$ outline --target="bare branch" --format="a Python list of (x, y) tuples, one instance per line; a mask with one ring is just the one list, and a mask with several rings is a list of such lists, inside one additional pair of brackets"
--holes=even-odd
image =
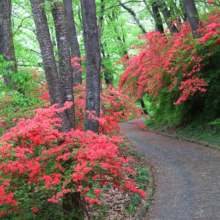
[[(119, 7), (122, 5), (120, 4), (116, 5), (115, 5), (108, 8), (105, 8), (104, 11), (106, 11), (112, 8)], [(130, 1), (123, 3), (125, 5), (129, 3), (138, 2), (138, 3), (142, 3), (142, 1)], [(100, 11), (96, 12), (98, 13), (102, 12)]]
[(25, 20), (29, 18), (31, 18), (31, 16), (26, 16), (28, 17), (24, 17), (21, 22), (17, 29), (16, 30), (13, 34), (13, 37), (15, 35), (17, 31), (21, 28), (24, 21)]

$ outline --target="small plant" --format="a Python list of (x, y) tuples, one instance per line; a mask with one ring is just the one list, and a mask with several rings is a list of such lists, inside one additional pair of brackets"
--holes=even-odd
[(212, 125), (218, 127), (216, 128), (220, 128), (220, 118), (218, 118), (212, 122), (209, 123), (209, 125)]
[[(145, 190), (147, 186), (148, 174), (148, 169), (145, 167), (139, 167), (141, 168), (137, 168), (136, 172), (135, 181), (137, 184), (140, 190)], [(131, 213), (135, 213), (136, 209), (136, 208), (140, 203), (142, 199), (142, 197), (141, 196), (137, 194), (131, 193), (131, 195), (129, 203), (126, 208)]]

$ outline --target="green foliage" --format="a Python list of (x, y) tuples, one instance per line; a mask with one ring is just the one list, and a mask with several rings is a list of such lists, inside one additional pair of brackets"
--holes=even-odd
[(217, 127), (218, 128), (220, 128), (220, 118), (215, 119), (214, 121), (209, 123), (209, 124)]
[[(16, 91), (2, 91), (0, 94), (0, 101), (1, 99), (0, 108), (0, 119), (3, 120), (4, 129), (0, 129), (0, 137), (5, 133), (7, 129), (9, 129), (14, 126), (17, 122), (17, 119), (22, 118), (31, 117), (33, 114), (33, 109), (34, 109), (38, 106), (40, 106), (40, 100), (35, 96), (30, 94), (28, 95), (24, 95)], [(3, 87), (0, 84), (1, 88)]]
[[(4, 129), (0, 129), (0, 137), (5, 133), (7, 129), (9, 129), (15, 125), (17, 120), (21, 118), (31, 117), (33, 113), (32, 114), (33, 109), (41, 106), (42, 101), (37, 97), (40, 84), (38, 83), (39, 79), (36, 74), (36, 70), (20, 70), (16, 73), (8, 71), (7, 77), (11, 78), (15, 82), (17, 90), (13, 90), (12, 86), (5, 86), (4, 84), (3, 77), (0, 81), (0, 120), (3, 120)], [(0, 72), (3, 72), (12, 62), (5, 62), (0, 55)]]
[[(141, 190), (145, 190), (147, 186), (148, 174), (148, 169), (145, 167), (139, 167), (138, 169), (137, 167), (136, 173), (135, 180)], [(131, 213), (135, 213), (136, 208), (140, 203), (142, 199), (142, 197), (133, 193), (131, 194), (130, 200), (126, 208)]]
[[(207, 91), (202, 93), (197, 91), (194, 95), (189, 97), (189, 99), (179, 105), (174, 105), (174, 103), (177, 99), (179, 94), (179, 89), (174, 90), (171, 92), (165, 87), (162, 92), (158, 92), (158, 97), (151, 96), (147, 98), (152, 104), (151, 109), (154, 113), (155, 122), (148, 118), (145, 123), (147, 125), (154, 126), (155, 123), (156, 122), (158, 126), (167, 124), (171, 127), (176, 127), (181, 126), (192, 123), (195, 125), (208, 123), (220, 117), (220, 67), (219, 63), (220, 55), (220, 48), (219, 44), (214, 47), (210, 47), (217, 39), (220, 35), (217, 35), (208, 40), (205, 45), (201, 43), (195, 45), (194, 49), (203, 59), (201, 67), (202, 78), (208, 83), (208, 86), (206, 87)], [(163, 83), (167, 83), (165, 77)], [(182, 76), (182, 74), (180, 74), (180, 81)], [(182, 60), (181, 56), (179, 59)]]

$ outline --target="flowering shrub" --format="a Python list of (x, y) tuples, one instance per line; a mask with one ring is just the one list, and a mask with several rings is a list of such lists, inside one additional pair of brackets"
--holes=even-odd
[(209, 6), (213, 5), (214, 6), (219, 6), (220, 4), (219, 0), (208, 0), (207, 2)]
[(38, 212), (38, 216), (45, 216), (45, 210), (50, 211), (50, 217), (57, 214), (57, 209), (62, 208), (62, 200), (67, 193), (79, 192), (89, 204), (101, 204), (101, 199), (102, 187), (106, 184), (111, 182), (116, 187), (120, 189), (138, 193), (143, 197), (145, 197), (144, 193), (135, 187), (135, 183), (131, 180), (127, 178), (127, 174), (136, 174), (132, 169), (124, 170), (123, 165), (127, 163), (130, 159), (126, 159), (120, 156), (120, 152), (123, 148), (124, 139), (120, 136), (114, 136), (98, 135), (89, 131), (85, 133), (79, 129), (71, 131), (67, 133), (59, 133), (57, 129), (60, 125), (62, 119), (54, 117), (54, 115), (70, 107), (72, 103), (65, 103), (65, 107), (61, 109), (57, 109), (55, 105), (46, 109), (38, 109), (33, 112), (37, 115), (30, 119), (20, 119), (16, 126), (2, 136), (0, 140), (1, 147), (0, 150), (0, 202), (1, 206), (0, 211), (0, 215), (5, 218), (12, 216), (17, 219), (23, 219), (29, 215), (33, 217), (34, 213)]
[[(117, 89), (113, 87), (109, 86), (110, 87), (103, 88), (102, 95), (101, 93), (101, 98), (105, 112), (102, 112), (100, 119), (94, 118), (92, 111), (89, 116), (95, 119), (95, 120), (99, 120), (100, 127), (99, 130), (101, 133), (108, 134), (115, 134), (120, 130), (118, 124), (122, 120), (127, 120), (131, 118), (140, 117), (141, 115), (141, 109), (135, 106), (137, 105), (130, 103), (134, 103), (134, 99), (130, 98)], [(85, 82), (83, 84), (73, 88), (74, 90), (75, 115), (76, 125), (76, 129), (83, 130), (85, 115), (86, 95), (86, 87)], [(49, 95), (48, 90), (46, 84), (44, 84), (39, 91), (41, 93), (38, 97), (44, 101), (49, 104)]]
[[(63, 218), (62, 205), (66, 195), (75, 192), (79, 192), (86, 202), (91, 205), (96, 204), (100, 205), (102, 203), (101, 199), (102, 189), (106, 184), (112, 183), (112, 185), (120, 189), (135, 193), (139, 193), (142, 197), (146, 197), (143, 192), (135, 187), (136, 184), (126, 176), (136, 173), (131, 169), (124, 170), (124, 165), (131, 159), (120, 156), (125, 147), (124, 143), (125, 141), (119, 134), (119, 128), (118, 124), (122, 119), (127, 120), (133, 117), (139, 117), (142, 111), (133, 104), (133, 100), (116, 89), (111, 87), (104, 88), (101, 97), (104, 108), (100, 118), (94, 117), (93, 112), (89, 112), (90, 116), (100, 123), (99, 135), (89, 131), (84, 133), (83, 128), (84, 124), (85, 112), (86, 94), (85, 83), (74, 88), (76, 115), (76, 129), (66, 133), (57, 132), (62, 119), (53, 116), (70, 107), (72, 103), (65, 103), (65, 108), (57, 109), (57, 105), (50, 107), (49, 101), (49, 95), (47, 84), (42, 82), (35, 70), (28, 71), (25, 68), (25, 73), (30, 72), (34, 81), (38, 79), (40, 87), (35, 85), (33, 90), (27, 91), (31, 96), (28, 108), (17, 108), (16, 95), (6, 99), (7, 95), (3, 94), (5, 101), (2, 105), (0, 124), (4, 133), (0, 140), (0, 202), (1, 206), (0, 211), (0, 216), (6, 218), (26, 219), (41, 218), (50, 218), (54, 217), (59, 219)], [(79, 59), (72, 59), (72, 65), (77, 69), (81, 71), (82, 69), (78, 63)], [(5, 107), (10, 103), (14, 108), (11, 115), (7, 115), (8, 109)], [(31, 112), (35, 104), (44, 109), (37, 109), (31, 114)], [(74, 217), (74, 206), (73, 212), (68, 214), (68, 218)], [(32, 95), (37, 102), (31, 103)], [(9, 132), (5, 131), (12, 127)], [(21, 116), (25, 117), (17, 120)]]
[[(121, 119), (126, 120), (129, 118), (141, 115), (141, 110), (134, 105), (129, 105), (134, 101), (114, 88), (109, 87), (104, 89), (101, 98), (105, 108), (105, 112), (101, 114), (101, 118), (95, 118), (91, 112), (89, 116), (100, 122), (100, 135), (90, 132), (84, 133), (83, 129), (85, 113), (85, 104), (86, 98), (85, 83), (74, 88), (76, 112), (76, 129), (66, 133), (59, 133), (57, 129), (60, 125), (61, 119), (53, 117), (56, 113), (64, 110), (72, 104), (67, 102), (65, 107), (61, 109), (56, 109), (56, 105), (49, 107), (49, 95), (47, 87), (47, 83), (44, 83), (37, 91), (33, 93), (40, 100), (39, 104), (46, 108), (34, 110), (35, 117), (32, 113), (29, 119), (19, 118), (17, 125), (8, 132), (3, 135), (1, 139), (0, 160), (0, 183), (1, 188), (0, 192), (1, 196), (0, 203), (1, 204), (0, 215), (5, 217), (9, 216), (17, 219), (32, 218), (37, 215), (39, 217), (51, 216), (59, 218), (63, 215), (62, 211), (62, 201), (67, 193), (79, 192), (90, 205), (95, 204), (101, 204), (101, 198), (102, 188), (106, 183), (111, 183), (120, 189), (139, 193), (143, 198), (145, 196), (142, 191), (136, 188), (134, 182), (126, 177), (129, 174), (135, 174), (131, 169), (127, 170), (123, 170), (123, 165), (130, 160), (119, 156), (124, 147), (124, 139), (119, 134), (119, 129), (118, 124)], [(69, 216), (74, 215), (74, 213), (69, 213)], [(1, 123), (4, 122), (1, 118)]]
[[(179, 28), (179, 32), (172, 35), (168, 33), (164, 34), (159, 34), (161, 33), (152, 31), (138, 38), (142, 40), (146, 39), (146, 42), (140, 46), (138, 55), (132, 55), (128, 60), (123, 58), (125, 65), (125, 71), (121, 76), (120, 87), (126, 87), (126, 91), (131, 91), (136, 96), (141, 97), (142, 93), (148, 93), (155, 96), (165, 88), (167, 88), (171, 91), (179, 89), (181, 95), (175, 104), (179, 104), (187, 99), (191, 95), (193, 95), (198, 89), (202, 92), (207, 91), (204, 87), (208, 84), (204, 80), (200, 78), (202, 74), (200, 70), (201, 68), (203, 59), (219, 50), (219, 46), (216, 50), (216, 45), (219, 45), (220, 25), (219, 23), (220, 19), (220, 13), (219, 9), (217, 9), (211, 13), (208, 20), (202, 22), (202, 28), (200, 28), (199, 32), (203, 36), (199, 39), (192, 39), (192, 35), (189, 23), (185, 21)], [(201, 51), (195, 50), (196, 45), (203, 43), (204, 44), (209, 43), (210, 52), (206, 54), (201, 53)], [(218, 36), (214, 42), (208, 42), (212, 37)]]
[[(220, 49), (220, 11), (218, 8), (203, 16), (198, 33), (202, 36), (198, 39), (193, 39), (192, 33), (188, 21), (178, 25), (179, 29), (179, 32), (172, 35), (167, 31), (163, 34), (153, 31), (152, 31), (138, 38), (145, 43), (140, 46), (135, 46), (139, 51), (137, 55), (131, 55), (129, 59), (123, 58), (118, 62), (125, 62), (125, 69), (120, 78), (120, 88), (123, 88), (127, 93), (137, 97), (142, 97), (147, 94), (149, 100), (155, 103), (158, 108), (164, 109), (164, 106), (169, 106), (166, 112), (170, 114), (174, 110), (182, 113), (181, 117), (183, 117), (190, 108), (191, 103), (197, 103), (198, 101), (206, 96), (208, 101), (208, 97), (213, 89), (211, 87), (211, 73), (217, 73), (219, 70), (218, 62)], [(187, 101), (189, 100), (186, 108), (179, 107), (175, 108), (170, 105), (178, 105)], [(198, 95), (198, 91), (203, 93), (207, 91), (209, 89), (208, 95)]]

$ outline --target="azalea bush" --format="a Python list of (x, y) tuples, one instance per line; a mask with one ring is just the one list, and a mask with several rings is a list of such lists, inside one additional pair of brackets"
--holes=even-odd
[[(49, 91), (48, 90), (47, 83), (42, 81), (39, 77), (39, 75), (35, 72), (39, 70), (24, 70), (35, 76), (31, 78), (29, 87), (33, 88), (29, 90), (24, 94), (22, 94), (14, 90), (11, 91), (6, 89), (5, 87), (2, 87), (2, 92), (0, 95), (2, 101), (0, 104), (0, 118), (2, 122), (2, 128), (0, 132), (0, 136), (5, 132), (16, 124), (16, 119), (21, 118), (29, 118), (33, 116), (33, 110), (37, 108), (48, 108), (50, 105)], [(100, 132), (106, 134), (115, 133), (115, 131), (119, 131), (118, 123), (122, 120), (127, 120), (132, 118), (141, 116), (141, 109), (137, 107), (134, 103), (135, 100), (122, 93), (120, 90), (110, 86), (103, 89), (101, 96), (102, 104), (104, 112), (101, 109), (101, 116), (99, 120), (100, 124)], [(86, 93), (86, 86), (85, 81), (83, 84), (73, 88), (75, 97), (75, 112), (76, 128), (83, 130), (85, 115)], [(73, 59), (73, 64), (79, 60), (77, 58), (75, 62)], [(93, 113), (90, 113), (90, 116), (93, 117)], [(4, 82), (2, 79), (0, 82)]]
[[(49, 218), (62, 216), (62, 201), (67, 193), (80, 192), (85, 201), (91, 204), (102, 204), (101, 200), (102, 188), (105, 184), (110, 183), (119, 189), (139, 193), (143, 198), (145, 196), (142, 190), (136, 188), (135, 184), (131, 179), (127, 178), (128, 174), (136, 174), (132, 169), (123, 170), (123, 166), (131, 159), (120, 156), (124, 148), (124, 139), (119, 135), (115, 135), (107, 136), (103, 134), (98, 135), (90, 131), (85, 133), (79, 129), (73, 130), (67, 133), (62, 133), (58, 131), (61, 121), (60, 117), (53, 117), (71, 106), (71, 103), (66, 103), (64, 108), (57, 109), (55, 105), (46, 109), (38, 109), (34, 111), (35, 115), (32, 119), (19, 119), (18, 124), (8, 132), (3, 135), (0, 141), (1, 146), (0, 151), (0, 202), (1, 206), (0, 211), (0, 215), (6, 218), (14, 218), (19, 219), (32, 218), (37, 216), (41, 218), (45, 217)], [(74, 216), (74, 212), (67, 215)]]
[[(128, 120), (128, 119), (141, 117), (141, 109), (134, 104), (135, 100), (129, 97), (125, 94), (117, 89), (111, 86), (104, 88), (100, 97), (102, 102), (103, 109), (101, 109), (101, 115), (99, 119), (95, 117), (95, 120), (98, 120), (100, 125), (99, 131), (102, 133), (111, 135), (117, 133), (120, 129), (118, 123), (122, 120)], [(86, 82), (80, 84), (76, 87), (74, 87), (74, 96), (76, 128), (82, 130), (84, 125), (85, 116), (86, 94)], [(39, 90), (40, 94), (38, 98), (45, 102), (49, 107), (49, 94), (46, 82)], [(94, 112), (90, 112), (90, 117), (94, 119)]]
[[(144, 96), (154, 104), (154, 113), (162, 119), (170, 121), (176, 120), (178, 123), (186, 118), (190, 118), (199, 112), (204, 110), (208, 112), (206, 107), (210, 105), (215, 107), (214, 111), (219, 113), (219, 106), (220, 102), (215, 98), (220, 96), (219, 92), (214, 89), (218, 86), (220, 69), (218, 62), (220, 58), (220, 11), (217, 7), (215, 10), (205, 15), (201, 18), (200, 27), (198, 31), (200, 38), (194, 39), (188, 22), (180, 23), (173, 21), (178, 24), (178, 32), (172, 35), (167, 31), (163, 34), (153, 31), (139, 37), (142, 44), (134, 47), (138, 53), (130, 56), (129, 59), (123, 57), (119, 62), (124, 62), (125, 66), (124, 72), (121, 76), (120, 81), (120, 88), (124, 89), (127, 93), (140, 98)], [(209, 116), (213, 115), (210, 111)]]
[[(57, 105), (50, 106), (47, 83), (43, 83), (38, 77), (39, 84), (34, 91), (28, 92), (38, 100), (37, 104), (40, 108), (32, 111), (33, 104), (27, 108), (21, 108), (13, 101), (13, 97), (9, 99), (5, 96), (5, 105), (9, 102), (16, 108), (11, 115), (3, 114), (0, 121), (2, 128), (7, 128), (11, 127), (10, 131), (4, 133), (0, 140), (0, 202), (1, 206), (0, 211), (0, 216), (7, 218), (26, 219), (43, 218), (52, 219), (50, 218), (60, 219), (66, 217), (70, 218), (76, 215), (78, 211), (72, 206), (72, 214), (63, 209), (63, 203), (68, 195), (74, 193), (79, 192), (84, 200), (84, 204), (102, 206), (102, 189), (108, 184), (128, 192), (139, 193), (143, 198), (145, 196), (141, 189), (137, 189), (134, 181), (128, 177), (136, 174), (132, 169), (125, 169), (124, 165), (130, 161), (130, 159), (122, 156), (128, 150), (125, 144), (126, 140), (120, 134), (120, 129), (118, 123), (122, 120), (127, 120), (133, 117), (137, 117), (141, 116), (141, 109), (132, 104), (134, 100), (123, 94), (119, 90), (112, 87), (104, 87), (101, 95), (102, 107), (100, 119), (95, 117), (93, 112), (89, 112), (90, 117), (99, 121), (100, 127), (98, 135), (90, 131), (85, 133), (83, 130), (85, 114), (86, 92), (86, 87), (85, 83), (74, 88), (76, 117), (76, 129), (66, 133), (58, 132), (61, 120), (57, 115), (71, 106), (72, 103), (66, 103), (64, 108), (57, 109)], [(6, 118), (10, 118), (11, 124), (6, 124)], [(3, 103), (3, 111), (7, 109)]]

